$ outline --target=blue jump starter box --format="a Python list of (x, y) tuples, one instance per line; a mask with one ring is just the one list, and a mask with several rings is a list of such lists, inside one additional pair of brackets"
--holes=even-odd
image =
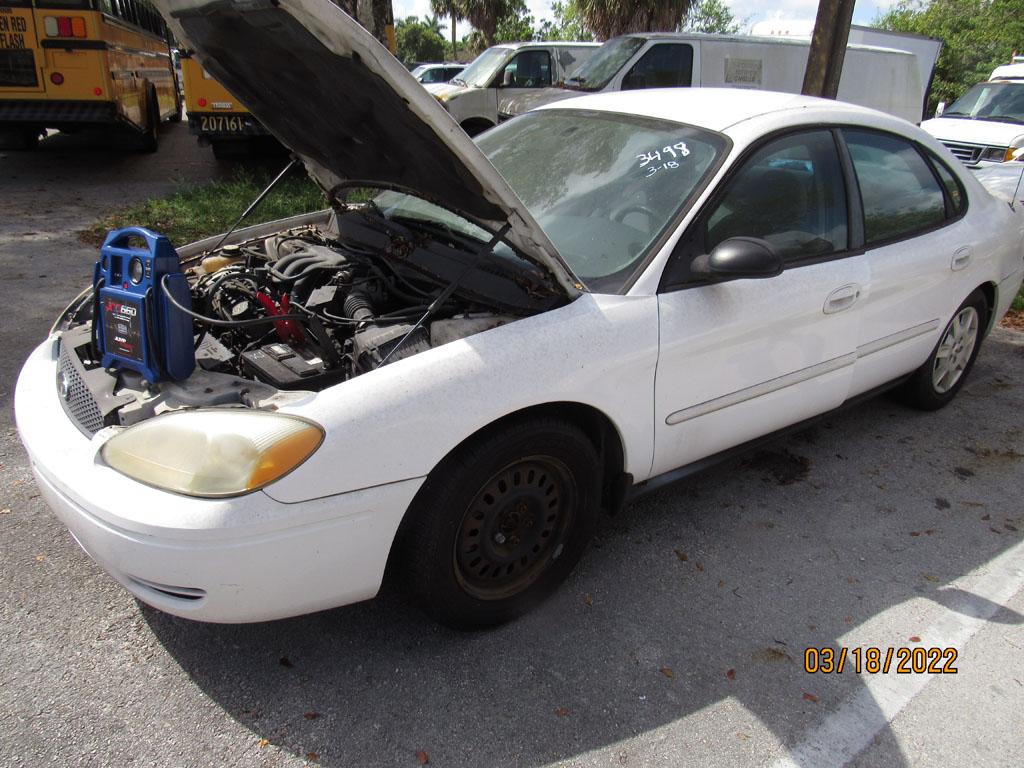
[[(101, 249), (101, 256), (94, 268), (94, 288), (98, 293), (98, 313), (95, 319), (97, 344), (102, 355), (101, 364), (106, 368), (135, 370), (149, 383), (187, 378), (195, 368), (192, 318), (176, 307), (165, 295), (164, 285), (180, 305), (191, 309), (191, 294), (176, 251), (167, 238), (144, 228), (132, 227), (110, 232)], [(133, 243), (145, 242), (145, 247), (133, 247)]]

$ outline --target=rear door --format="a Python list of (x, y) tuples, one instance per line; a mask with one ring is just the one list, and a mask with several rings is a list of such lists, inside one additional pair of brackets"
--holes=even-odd
[(964, 191), (950, 171), (937, 164), (914, 143), (902, 137), (880, 131), (842, 129), (858, 182), (863, 211), (866, 255), (871, 272), (871, 293), (863, 302), (857, 367), (852, 393), (867, 391), (915, 369), (928, 357), (952, 311), (977, 284), (971, 270), (975, 245), (981, 239), (964, 218)]
[(0, 96), (22, 92), (39, 92), (43, 90), (41, 71), (42, 62), (37, 40), (33, 12), (30, 0), (0, 0)]

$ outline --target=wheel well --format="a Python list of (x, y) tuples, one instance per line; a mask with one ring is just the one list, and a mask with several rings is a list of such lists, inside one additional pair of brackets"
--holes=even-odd
[(484, 131), (494, 127), (494, 124), (488, 120), (483, 118), (469, 118), (460, 124), (463, 129), (470, 137), (475, 136)]
[(576, 402), (551, 402), (532, 406), (510, 413), (483, 427), (466, 438), (439, 462), (439, 466), (464, 445), (492, 432), (507, 429), (510, 424), (527, 419), (542, 417), (563, 419), (580, 428), (592, 443), (602, 462), (602, 506), (606, 511), (613, 512), (621, 505), (623, 496), (631, 483), (631, 476), (624, 475), (624, 445), (619, 431), (606, 414), (592, 406)]
[(994, 324), (997, 303), (996, 286), (994, 282), (985, 282), (976, 289), (981, 291), (985, 297), (987, 307), (986, 334), (990, 331)]

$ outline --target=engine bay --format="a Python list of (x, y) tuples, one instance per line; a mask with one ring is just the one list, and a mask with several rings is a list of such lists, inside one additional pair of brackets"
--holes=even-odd
[(110, 306), (99, 307), (99, 289), (64, 317), (61, 358), (63, 371), (88, 390), (101, 411), (102, 425), (129, 425), (169, 409), (226, 405), (272, 408), (436, 347), (557, 306), (566, 300), (547, 273), (506, 247), (496, 249), (464, 234), (435, 221), (387, 217), (372, 204), (337, 209), (320, 222), (237, 241), (181, 259), (180, 268), (187, 282), (191, 307), (168, 294), (167, 300), (193, 320), (194, 371), (188, 376), (152, 381), (130, 367), (111, 365), (97, 345), (97, 317)]

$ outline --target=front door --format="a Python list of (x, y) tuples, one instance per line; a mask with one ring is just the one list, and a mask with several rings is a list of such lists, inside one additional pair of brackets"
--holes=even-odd
[[(655, 389), (655, 450), (652, 476), (666, 472), (839, 406), (849, 395), (856, 355), (860, 301), (868, 292), (870, 275), (864, 255), (850, 248), (846, 186), (833, 131), (818, 128), (773, 139), (752, 154), (686, 232), (666, 270), (659, 299), (660, 350)], [(786, 270), (775, 278), (703, 283), (689, 271), (689, 262), (727, 239), (740, 236), (761, 238), (769, 242), (784, 259)]]

